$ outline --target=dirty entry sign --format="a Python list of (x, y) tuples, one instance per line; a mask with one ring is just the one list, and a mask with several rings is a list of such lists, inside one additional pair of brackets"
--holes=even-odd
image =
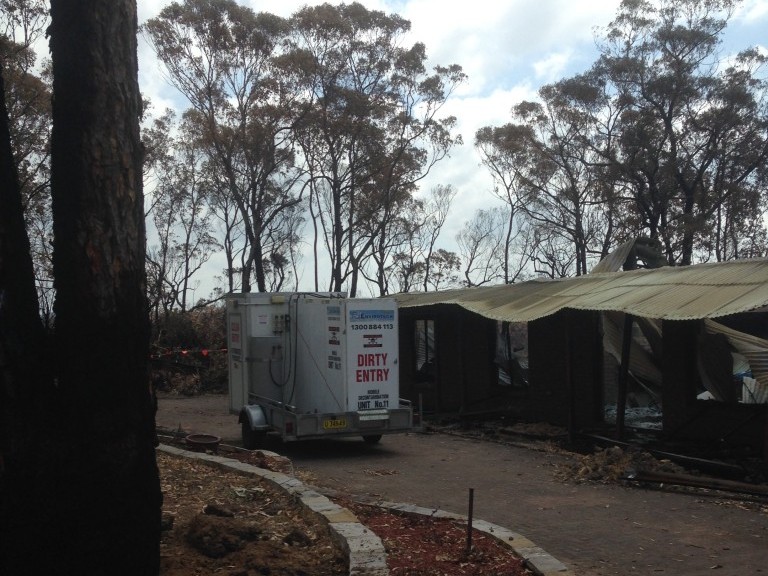
[(396, 407), (393, 403), (398, 397), (397, 346), (396, 314), (395, 309), (374, 308), (368, 309), (359, 309), (349, 308), (348, 313), (349, 342), (348, 367), (349, 380), (348, 384), (350, 409), (357, 410), (378, 409)]

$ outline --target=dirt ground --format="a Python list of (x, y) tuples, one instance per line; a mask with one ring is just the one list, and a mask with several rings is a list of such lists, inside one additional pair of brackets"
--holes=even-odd
[[(581, 576), (599, 576), (635, 574), (673, 574), (677, 576), (699, 576), (703, 574), (768, 574), (768, 505), (763, 501), (736, 500), (713, 491), (683, 492), (667, 486), (565, 481), (557, 473), (579, 461), (579, 455), (499, 444), (490, 437), (472, 439), (444, 434), (405, 434), (385, 437), (378, 446), (368, 446), (358, 439), (277, 446), (276, 450), (290, 457), (297, 474), (306, 474), (316, 486), (380, 500), (408, 503), (466, 514), (468, 486), (475, 489), (475, 517), (504, 526), (529, 538)], [(227, 412), (227, 397), (205, 397), (179, 400), (160, 400), (158, 424), (189, 431), (215, 433), (236, 442), (239, 437), (239, 424)]]
[(212, 395), (190, 396), (167, 394), (158, 394), (158, 410), (156, 418), (157, 425), (166, 431), (182, 431), (188, 434), (195, 433), (214, 434), (222, 438), (224, 442), (240, 445), (241, 428), (237, 421), (237, 416), (229, 413), (227, 395)]
[[(347, 557), (332, 539), (325, 525), (307, 513), (286, 493), (260, 479), (216, 470), (193, 460), (171, 456), (161, 452), (158, 456), (164, 500), (164, 530), (161, 545), (161, 573), (165, 576), (220, 573), (230, 576), (253, 576), (267, 574), (274, 576), (340, 575), (348, 573)], [(469, 543), (466, 524), (459, 521), (396, 513), (376, 506), (361, 504), (339, 494), (335, 499), (338, 504), (352, 511), (365, 526), (382, 539), (386, 553), (390, 576), (530, 576), (521, 559), (493, 538), (474, 529)], [(219, 399), (210, 399), (183, 403), (173, 417), (181, 421), (171, 426), (163, 422), (169, 417), (164, 410), (158, 420), (162, 432), (174, 432), (161, 440), (184, 447), (182, 431), (202, 433), (213, 431), (226, 437), (221, 419), (201, 406)], [(279, 472), (290, 473), (290, 461), (265, 453), (244, 451), (221, 446), (220, 455)], [(211, 419), (219, 425), (212, 427)]]
[(165, 576), (184, 576), (221, 573), (230, 576), (272, 575), (291, 576), (318, 574), (341, 576), (348, 573), (348, 563), (344, 553), (334, 544), (326, 530), (313, 519), (307, 517), (299, 505), (264, 481), (218, 470), (192, 460), (159, 453), (158, 459), (164, 496), (164, 529), (161, 541), (161, 573)]

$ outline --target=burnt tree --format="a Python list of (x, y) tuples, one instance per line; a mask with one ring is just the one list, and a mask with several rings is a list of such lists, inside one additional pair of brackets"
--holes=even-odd
[[(18, 409), (35, 422), (35, 441), (13, 452), (3, 478), (4, 524), (0, 573), (97, 574), (158, 574), (161, 494), (155, 457), (154, 408), (148, 384), (149, 325), (146, 287), (141, 148), (139, 133), (141, 102), (138, 84), (136, 0), (52, 0), (50, 38), (53, 66), (52, 203), (54, 223), (55, 351), (48, 360), (54, 372), (49, 384), (31, 381), (22, 384), (47, 388), (36, 413), (19, 401)], [(10, 446), (20, 432), (9, 426)]]

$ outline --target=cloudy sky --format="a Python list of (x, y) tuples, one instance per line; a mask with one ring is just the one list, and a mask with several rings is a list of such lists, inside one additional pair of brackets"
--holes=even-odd
[[(482, 126), (502, 124), (510, 120), (509, 111), (519, 101), (536, 98), (536, 91), (543, 85), (586, 70), (596, 58), (595, 32), (613, 19), (620, 0), (477, 0), (460, 2), (452, 0), (358, 0), (367, 7), (401, 15), (412, 23), (410, 42), (424, 42), (431, 64), (460, 64), (468, 78), (447, 104), (445, 113), (456, 116), (465, 145), (454, 149), (450, 158), (437, 165), (423, 186), (428, 189), (437, 184), (451, 184), (458, 192), (442, 241), (448, 246), (465, 221), (479, 208), (488, 207), (493, 201), (490, 176), (481, 166), (473, 145), (474, 133)], [(726, 49), (735, 51), (753, 45), (768, 47), (768, 0), (745, 0), (729, 25), (725, 42)], [(163, 79), (159, 66), (147, 44), (140, 38), (140, 81), (142, 92), (153, 100), (155, 111), (186, 105)], [(288, 17), (303, 5), (316, 5), (324, 2), (293, 0), (240, 0), (255, 11), (269, 12)], [(154, 16), (169, 2), (160, 0), (138, 1), (139, 23)], [(330, 0), (333, 5), (342, 2)]]

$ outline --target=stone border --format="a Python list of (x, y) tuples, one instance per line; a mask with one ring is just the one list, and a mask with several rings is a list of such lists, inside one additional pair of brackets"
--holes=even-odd
[[(160, 443), (156, 450), (173, 455), (196, 459), (213, 466), (245, 474), (258, 476), (272, 483), (276, 488), (284, 490), (295, 497), (310, 512), (317, 516), (328, 525), (331, 535), (349, 557), (349, 576), (388, 576), (385, 551), (381, 539), (361, 524), (352, 512), (332, 502), (328, 497), (291, 476), (265, 469), (213, 454), (190, 451)], [(567, 567), (523, 536), (500, 526), (473, 518), (474, 528), (496, 539), (513, 550), (537, 576), (574, 576)], [(360, 498), (359, 503), (378, 506), (398, 512), (467, 521), (466, 516), (435, 509), (425, 508), (409, 504), (377, 501)]]

